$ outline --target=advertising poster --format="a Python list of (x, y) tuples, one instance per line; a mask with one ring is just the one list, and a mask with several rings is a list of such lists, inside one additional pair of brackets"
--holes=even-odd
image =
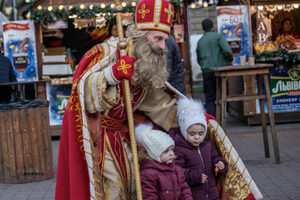
[[(273, 110), (275, 112), (298, 111), (300, 111), (300, 68), (292, 67), (290, 63), (282, 62), (278, 61), (275, 65), (275, 67), (270, 70), (270, 75), (269, 80), (271, 97)], [(259, 103), (257, 100), (257, 110), (260, 114)], [(266, 100), (265, 102), (265, 111), (268, 112)]]
[(47, 99), (49, 102), (49, 112), (50, 126), (61, 125), (62, 125), (63, 115), (66, 107), (69, 100), (69, 97), (71, 93), (72, 86), (71, 84), (67, 84), (53, 85), (51, 83), (47, 83), (46, 85), (47, 95)]
[(183, 43), (184, 41), (184, 26), (181, 24), (177, 24), (175, 25), (174, 26), (174, 30), (173, 28), (174, 35), (176, 39), (177, 43)]
[(24, 82), (33, 81), (37, 81), (38, 79), (37, 65), (36, 50), (35, 36), (34, 25), (32, 21), (12, 21), (10, 22), (6, 22), (2, 23), (3, 27), (4, 51), (5, 55), (9, 58), (14, 68), (15, 73), (18, 81)]
[(283, 62), (279, 62), (275, 67), (270, 73), (270, 90), (272, 99), (272, 103), (274, 112), (296, 111), (300, 111), (300, 68), (292, 67), (290, 63)]
[(217, 7), (217, 16), (218, 32), (222, 34), (225, 38), (230, 46), (233, 52), (234, 58), (234, 63), (240, 64), (239, 57), (245, 55), (247, 60), (252, 51), (251, 48), (251, 43), (250, 22), (249, 11), (248, 6), (244, 5), (238, 6), (223, 6)]

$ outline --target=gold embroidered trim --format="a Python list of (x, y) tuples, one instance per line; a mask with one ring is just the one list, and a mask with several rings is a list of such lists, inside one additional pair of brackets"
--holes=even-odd
[(245, 167), (242, 173), (242, 177), (243, 176), (246, 170), (246, 169)]
[(103, 76), (104, 78), (104, 73), (102, 72), (101, 76), (98, 80), (97, 78), (97, 93), (99, 101), (100, 106), (101, 108), (101, 112), (103, 107), (104, 110), (110, 109), (110, 106), (108, 105), (107, 104), (103, 98), (103, 94), (105, 94), (101, 91), (103, 91), (103, 84), (106, 89), (106, 82), (102, 79), (104, 79)]
[(92, 103), (94, 111), (97, 111), (96, 108), (93, 95), (95, 94), (93, 94), (92, 85), (92, 81), (95, 75), (96, 74), (92, 74), (90, 78), (89, 76), (89, 89), (90, 93), (89, 91), (90, 95), (90, 96)]
[(104, 184), (105, 198), (106, 200), (110, 200), (110, 189), (109, 191), (110, 186), (109, 181), (105, 178), (104, 177), (103, 186)]
[(249, 182), (248, 187), (251, 185), (253, 179), (251, 178)]
[(177, 113), (176, 111), (173, 116), (170, 128), (173, 128), (175, 124)]
[[(223, 185), (224, 189), (228, 196), (231, 200), (236, 200), (245, 199), (251, 193), (248, 185), (244, 180), (241, 173), (238, 170), (236, 166), (236, 162), (233, 161), (223, 142), (223, 140), (225, 137), (221, 139), (218, 135), (216, 131), (210, 123), (208, 123), (208, 130), (211, 131), (206, 134), (209, 136), (210, 141), (212, 141), (214, 147), (216, 147), (216, 151), (219, 152), (222, 157), (225, 158), (228, 163), (228, 168), (226, 173), (221, 175), (221, 176), (225, 177), (223, 179)], [(240, 157), (238, 157), (236, 161), (238, 161)]]

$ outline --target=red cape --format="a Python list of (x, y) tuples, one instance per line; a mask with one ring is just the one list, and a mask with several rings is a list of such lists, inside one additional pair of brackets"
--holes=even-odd
[(82, 76), (96, 63), (100, 61), (103, 57), (102, 50), (100, 45), (97, 45), (85, 54), (78, 66), (73, 79), (72, 92), (68, 104), (64, 113), (59, 149), (57, 173), (56, 187), (55, 200), (66, 200), (70, 199), (75, 200), (86, 200), (90, 199), (90, 184), (87, 166), (83, 149), (82, 134), (82, 117), (81, 108), (77, 91), (77, 85)]

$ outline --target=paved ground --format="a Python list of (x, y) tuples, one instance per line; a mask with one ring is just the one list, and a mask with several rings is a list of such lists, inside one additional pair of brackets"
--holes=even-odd
[[(264, 156), (261, 128), (260, 126), (248, 126), (241, 122), (229, 116), (227, 126), (227, 134), (243, 160), (254, 180), (260, 189), (263, 195), (265, 200), (300, 200), (300, 150), (299, 146), (300, 142), (300, 123), (284, 124), (277, 124), (276, 127), (278, 137), (282, 164), (275, 164), (270, 133), (269, 134), (271, 158), (265, 159)], [(47, 200), (54, 199), (55, 187), (55, 178), (46, 181), (23, 184), (0, 184), (0, 200)], [(54, 171), (56, 171), (57, 159), (59, 140), (52, 140), (54, 167)]]

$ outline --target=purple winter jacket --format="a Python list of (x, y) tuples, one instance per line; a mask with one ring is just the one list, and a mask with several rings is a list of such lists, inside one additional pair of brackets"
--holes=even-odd
[[(218, 155), (214, 150), (210, 141), (209, 140), (205, 140), (201, 143), (199, 147), (195, 147), (190, 144), (182, 135), (179, 128), (173, 128), (169, 130), (169, 134), (175, 142), (175, 147), (174, 152), (177, 156), (176, 160), (176, 164), (180, 165), (183, 168), (187, 183), (188, 183), (191, 189), (193, 198), (195, 200), (215, 200), (219, 199), (215, 181), (214, 172), (215, 164), (219, 161), (223, 161), (225, 165), (224, 169), (219, 171), (219, 173), (223, 173), (227, 170), (228, 164), (225, 159)], [(208, 176), (206, 183), (201, 183), (202, 173)]]
[(188, 185), (185, 180), (185, 178), (182, 172), (182, 168), (176, 165), (174, 161), (169, 165), (150, 160), (143, 160), (140, 164), (140, 172), (142, 192), (143, 200), (192, 200), (192, 196), (191, 191)]

